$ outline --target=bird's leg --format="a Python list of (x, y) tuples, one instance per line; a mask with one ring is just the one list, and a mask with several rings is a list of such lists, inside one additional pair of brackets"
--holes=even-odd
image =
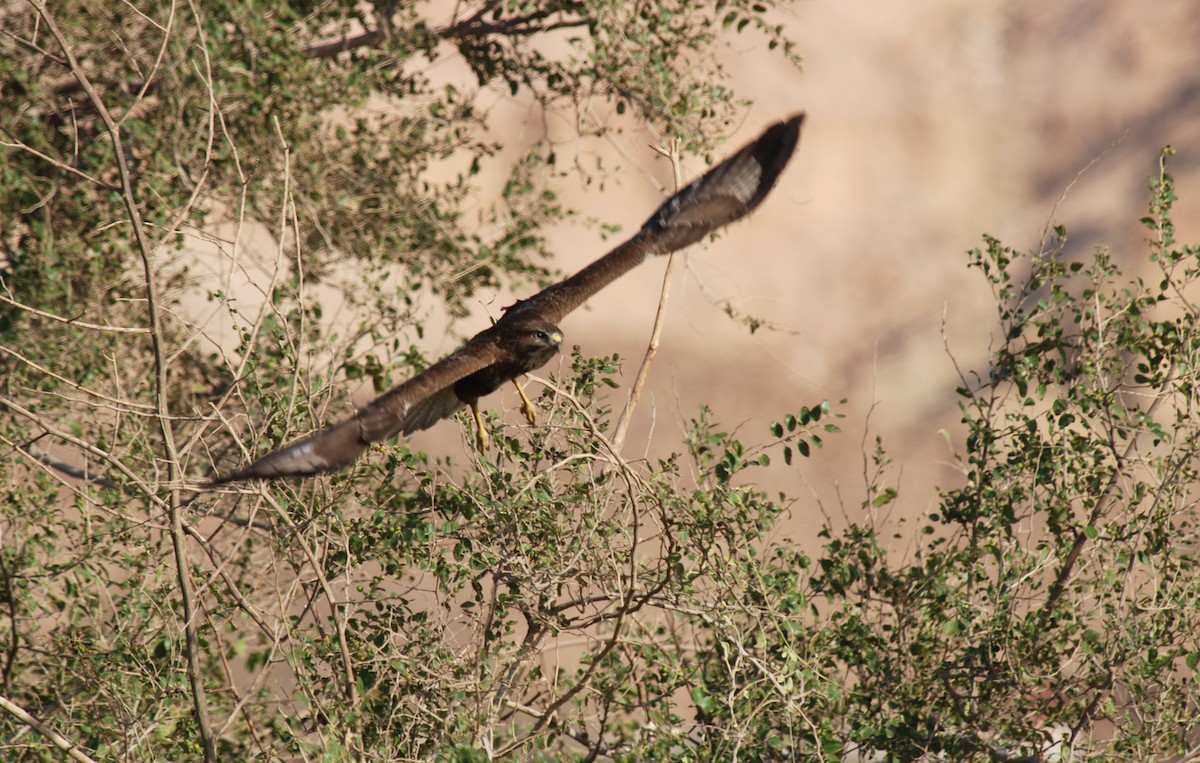
[(522, 412), (530, 425), (536, 425), (537, 421), (537, 410), (534, 404), (527, 395), (520, 383), (514, 379), (513, 382), (522, 400)]
[(482, 414), (476, 403), (471, 403), (470, 407), (476, 427), (476, 442), (478, 449), (482, 451), (488, 449), (490, 445), (490, 437), (487, 432)]

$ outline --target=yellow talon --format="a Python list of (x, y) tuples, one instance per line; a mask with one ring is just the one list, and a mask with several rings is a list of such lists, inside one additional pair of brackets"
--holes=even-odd
[(514, 384), (522, 400), (522, 412), (530, 425), (536, 425), (537, 421), (537, 410), (534, 404), (527, 395), (525, 391), (519, 383), (514, 380)]
[(476, 405), (471, 405), (471, 409), (476, 426), (476, 443), (479, 450), (487, 450), (490, 446), (490, 437), (486, 428), (482, 413)]

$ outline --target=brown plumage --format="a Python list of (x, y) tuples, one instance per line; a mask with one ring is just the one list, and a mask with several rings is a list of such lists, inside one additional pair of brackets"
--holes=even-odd
[[(351, 419), (317, 431), (300, 440), (264, 456), (243, 469), (208, 483), (213, 486), (241, 480), (304, 476), (340, 470), (350, 465), (374, 442), (427, 428), (467, 405), (475, 412), (478, 426), (477, 400), (505, 383), (543, 366), (558, 352), (563, 336), (556, 323), (594, 294), (651, 255), (668, 254), (689, 245), (756, 209), (772, 188), (795, 150), (804, 117), (803, 113), (770, 127), (756, 140), (669, 199), (634, 236), (575, 275), (509, 307), (494, 325), (476, 335), (457, 351), (369, 403)], [(532, 406), (526, 405), (526, 416), (533, 420)]]

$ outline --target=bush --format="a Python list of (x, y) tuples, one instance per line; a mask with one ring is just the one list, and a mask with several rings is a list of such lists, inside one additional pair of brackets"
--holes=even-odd
[[(501, 206), (476, 230), (463, 221), (479, 166), (493, 154), (471, 96), (426, 79), (425, 64), (454, 51), (476, 76), (560, 110), (604, 98), (700, 151), (711, 148), (695, 125), (726, 125), (738, 108), (707, 55), (721, 26), (755, 31), (791, 55), (766, 6), (719, 1), (711, 5), (602, 3), (490, 4), (439, 27), (416, 6), (344, 4), (66, 5), (8, 14), (1, 58), (5, 155), (0, 181), (8, 228), (2, 240), (0, 478), (0, 746), (7, 759), (149, 760), (338, 759), (911, 760), (940, 753), (951, 759), (1161, 760), (1195, 746), (1198, 612), (1194, 560), (1196, 310), (1190, 299), (1200, 251), (1174, 242), (1165, 162), (1146, 217), (1155, 282), (1125, 278), (1105, 251), (1079, 263), (1063, 256), (1064, 229), (1040, 253), (1020, 254), (991, 239), (969, 259), (994, 289), (1002, 341), (986, 371), (961, 374), (963, 485), (944, 491), (937, 511), (895, 535), (913, 550), (900, 558), (869, 518), (898, 499), (882, 442), (862, 493), (863, 521), (822, 530), (821, 553), (802, 554), (776, 528), (797, 500), (755, 487), (767, 470), (792, 469), (838, 431), (837, 405), (815, 401), (740, 439), (721, 429), (718, 402), (695, 413), (678, 455), (648, 463), (626, 460), (614, 416), (617, 358), (573, 356), (540, 396), (543, 424), (533, 430), (493, 427), (494, 448), (459, 466), (391, 443), (340, 476), (232, 493), (194, 492), (197, 479), (313, 427), (341, 374), (384, 387), (426, 362), (413, 345), (429, 295), (454, 318), (473, 289), (548, 279), (539, 227), (564, 215), (551, 190), (554, 152), (543, 146), (515, 168)], [(231, 359), (207, 351), (178, 304), (198, 283), (179, 252), (202, 238), (220, 251), (227, 284), (243, 260), (222, 233), (272, 223), (279, 257), (258, 310), (224, 287), (209, 296), (241, 342)], [(372, 319), (333, 332), (311, 288), (350, 271), (348, 299)], [(440, 184), (427, 179), (449, 161), (463, 170)]]

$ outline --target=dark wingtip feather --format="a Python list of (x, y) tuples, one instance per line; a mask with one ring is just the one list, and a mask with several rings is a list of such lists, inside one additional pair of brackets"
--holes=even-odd
[(771, 126), (763, 134), (753, 145), (752, 154), (762, 169), (762, 177), (756, 192), (747, 203), (747, 213), (757, 207), (773, 188), (793, 155), (798, 144), (802, 125), (807, 114), (801, 112), (784, 121)]
[(210, 489), (236, 482), (258, 479), (266, 480), (293, 477), (305, 477), (338, 471), (350, 465), (368, 448), (368, 443), (362, 439), (359, 419), (355, 417), (336, 425), (317, 431), (304, 438), (263, 456), (246, 467), (225, 476), (211, 479), (203, 486)]
[(774, 187), (796, 148), (805, 114), (801, 113), (770, 127), (754, 141), (675, 194), (644, 225), (637, 238), (649, 242), (653, 253), (666, 254), (698, 241), (705, 236), (747, 215), (761, 203)]

